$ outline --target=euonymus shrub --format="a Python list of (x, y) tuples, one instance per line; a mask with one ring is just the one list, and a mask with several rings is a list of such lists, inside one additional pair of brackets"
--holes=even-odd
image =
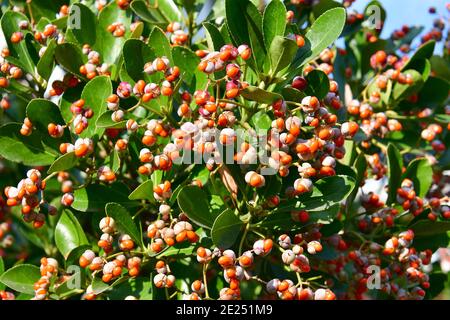
[(415, 42), (422, 29), (405, 25), (385, 40), (380, 37), (386, 13), (376, 0), (369, 5), (379, 7), (381, 21), (373, 28), (371, 10), (357, 14), (351, 8), (351, 1), (300, 1), (198, 0), (39, 1), (35, 0), (2, 4), (1, 29), (4, 36), (1, 63), (0, 161), (2, 196), (0, 202), (0, 299), (255, 299), (264, 298), (329, 300), (338, 299), (430, 299), (442, 292), (447, 276), (430, 256), (441, 247), (447, 247), (450, 214), (448, 193), (449, 143), (449, 53), (447, 44), (442, 57), (434, 54), (436, 41), (443, 41), (445, 24), (437, 18), (434, 28)]

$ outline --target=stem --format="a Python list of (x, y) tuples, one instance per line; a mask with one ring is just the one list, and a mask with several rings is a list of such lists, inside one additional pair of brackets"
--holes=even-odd
[(302, 280), (299, 272), (296, 272), (296, 274), (298, 281), (297, 287), (299, 286), (301, 289), (303, 285), (303, 281)]
[(250, 228), (250, 224), (251, 216), (248, 222), (245, 229), (239, 245), (239, 249), (238, 251), (240, 257), (242, 253), (242, 249), (247, 235)]
[(31, 23), (33, 25), (35, 24), (35, 20), (34, 19), (32, 10), (31, 5), (32, 0), (28, 0), (26, 1), (27, 7), (27, 8), (29, 12)]
[(43, 178), (43, 182), (47, 182), (49, 180), (53, 177), (57, 175), (59, 173), (57, 172), (53, 172), (53, 173), (49, 175), (44, 179)]
[(233, 104), (237, 106), (241, 107), (247, 110), (249, 110), (249, 108), (245, 105), (235, 101), (226, 99), (220, 99), (218, 100), (219, 104), (221, 102), (226, 103)]
[(205, 290), (205, 296), (208, 300), (210, 298), (208, 290), (207, 279), (206, 272), (209, 264), (207, 263), (203, 265), (203, 279)]
[(141, 98), (137, 103), (137, 104), (130, 108), (131, 109), (126, 110), (126, 112), (130, 113), (136, 109), (140, 106), (142, 101), (141, 102)]

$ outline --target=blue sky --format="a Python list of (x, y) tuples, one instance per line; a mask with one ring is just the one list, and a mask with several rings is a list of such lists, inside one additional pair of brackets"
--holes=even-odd
[[(450, 0), (379, 0), (383, 5), (387, 12), (387, 19), (385, 23), (385, 28), (382, 36), (387, 37), (394, 30), (400, 28), (403, 24), (414, 25), (422, 25), (426, 27), (426, 30), (430, 30), (434, 19), (438, 17), (438, 15), (430, 15), (428, 12), (428, 8), (432, 6), (436, 7), (438, 11), (438, 14), (447, 15), (446, 4)], [(351, 7), (361, 12), (371, 0), (357, 0)], [(442, 50), (442, 45), (440, 45), (438, 50)]]

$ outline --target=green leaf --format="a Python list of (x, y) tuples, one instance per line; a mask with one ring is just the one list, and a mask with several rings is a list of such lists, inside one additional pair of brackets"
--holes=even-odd
[(278, 212), (283, 212), (295, 210), (303, 210), (320, 211), (329, 208), (347, 198), (347, 197), (353, 190), (355, 186), (355, 181), (352, 177), (340, 175), (320, 179), (314, 183), (314, 194), (311, 196), (304, 196), (307, 198), (294, 199), (289, 201), (273, 210), (273, 213)]
[(284, 98), (281, 95), (261, 89), (257, 87), (250, 86), (241, 91), (241, 95), (246, 99), (251, 101), (255, 101), (262, 104), (271, 104)]
[(83, 90), (81, 97), (85, 100), (85, 105), (93, 110), (94, 114), (92, 118), (88, 120), (89, 124), (88, 127), (83, 132), (80, 136), (84, 138), (94, 138), (95, 136), (99, 137), (104, 133), (104, 128), (100, 128), (95, 125), (97, 120), (100, 116), (107, 108), (107, 99), (112, 93), (112, 88), (111, 79), (106, 76), (98, 76), (93, 79), (87, 83)]
[(213, 226), (215, 219), (218, 216), (213, 212), (211, 211), (207, 197), (204, 191), (198, 187), (194, 186), (186, 186), (181, 189), (178, 195), (178, 204), (181, 209), (189, 218), (191, 220), (198, 225), (209, 229)]
[(209, 51), (220, 51), (221, 48), (226, 44), (220, 31), (214, 24), (208, 22), (204, 22), (203, 25), (205, 29), (208, 46)]
[(58, 155), (58, 152), (46, 144), (46, 139), (38, 131), (34, 131), (30, 136), (25, 137), (20, 134), (21, 124), (15, 123), (8, 123), (0, 128), (0, 155), (5, 158), (11, 161), (25, 164), (31, 166), (37, 166), (41, 165), (43, 166), (52, 164), (55, 159)]
[(269, 228), (273, 228), (277, 227), (283, 230), (290, 230), (295, 227), (301, 226), (303, 224), (294, 225), (290, 213), (291, 211), (305, 210), (309, 212), (311, 222), (318, 222), (324, 224), (330, 224), (335, 218), (339, 211), (341, 202), (348, 197), (355, 187), (355, 180), (348, 176), (338, 176), (326, 177), (315, 182), (315, 188), (312, 196), (308, 195), (295, 199), (287, 201), (272, 211), (273, 212), (258, 225)]
[(67, 42), (68, 43), (59, 44), (55, 49), (55, 57), (58, 64), (67, 71), (77, 76), (82, 79), (85, 79), (85, 76), (80, 73), (80, 67), (87, 62), (87, 56), (84, 55), (79, 47), (73, 43)]
[(66, 267), (68, 267), (72, 265), (78, 265), (79, 263), (79, 259), (83, 253), (87, 250), (91, 249), (91, 245), (87, 244), (84, 244), (72, 249), (69, 253), (66, 258), (66, 264), (65, 262)]
[(99, 277), (94, 277), (92, 281), (92, 286), (93, 292), (95, 295), (99, 295), (102, 293), (109, 291), (120, 284), (128, 280), (130, 278), (126, 276), (122, 276), (113, 282), (109, 284), (108, 283), (104, 283)]
[[(59, 11), (62, 5), (69, 3), (67, 0), (36, 0), (30, 2), (32, 13), (33, 11), (33, 17), (37, 22), (43, 17), (47, 17), (53, 19)], [(9, 2), (16, 4), (21, 5), (26, 8), (25, 5), (26, 0), (12, 0)]]
[(307, 97), (306, 96), (306, 94), (302, 92), (297, 89), (290, 87), (286, 87), (282, 89), (282, 95), (286, 101), (301, 102), (303, 98)]
[(170, 22), (179, 21), (183, 21), (183, 15), (181, 11), (177, 5), (173, 0), (161, 0), (159, 1), (158, 2), (158, 9), (165, 18)]
[(450, 115), (446, 114), (437, 114), (436, 116), (435, 114), (435, 119), (440, 122), (445, 123), (450, 123)]
[(422, 87), (424, 83), (424, 81), (422, 75), (417, 71), (412, 69), (404, 72), (405, 75), (408, 75), (412, 77), (413, 82), (414, 83), (410, 85), (406, 84), (402, 84), (398, 82), (394, 85), (393, 91), (393, 95), (392, 96), (394, 100), (399, 101), (400, 101), (408, 97), (412, 94), (418, 92)]
[(308, 63), (321, 53), (325, 49), (333, 43), (340, 36), (346, 21), (346, 12), (344, 8), (334, 8), (327, 11), (318, 18), (313, 24), (306, 34), (305, 39), (305, 46), (299, 50), (294, 67), (300, 67)]
[(99, 116), (95, 123), (97, 130), (101, 130), (106, 128), (125, 129), (126, 127), (127, 120), (120, 121), (118, 122), (114, 122), (111, 117), (113, 113), (113, 111), (106, 111)]
[(113, 172), (117, 173), (120, 168), (121, 164), (121, 160), (120, 158), (119, 151), (118, 151), (114, 149), (110, 154), (109, 157), (105, 163), (106, 164), (108, 165)]
[[(96, 33), (97, 40), (94, 48), (98, 49), (101, 54), (102, 61), (116, 68), (122, 51), (122, 48), (126, 40), (130, 35), (130, 27), (132, 18), (132, 14), (130, 10), (124, 10), (120, 9), (115, 1), (110, 3), (102, 9), (99, 15), (98, 20), (97, 32)], [(115, 37), (112, 33), (107, 30), (109, 26), (114, 23), (121, 23), (125, 26), (126, 34), (122, 37)], [(113, 75), (119, 71), (114, 69), (112, 72)]]
[[(35, 65), (31, 56), (28, 50), (27, 45), (25, 40), (19, 41), (21, 42), (15, 44), (11, 42), (11, 37), (13, 33), (19, 31), (19, 25), (21, 21), (28, 21), (27, 17), (22, 14), (18, 12), (7, 10), (3, 15), (0, 22), (3, 33), (8, 47), (10, 52), (10, 57), (6, 59), (23, 69), (27, 72), (35, 76)], [(23, 30), (24, 37), (29, 32)], [(12, 57), (14, 61), (11, 60)]]
[(424, 198), (428, 192), (432, 184), (432, 180), (433, 172), (431, 165), (428, 159), (424, 158), (419, 158), (412, 161), (408, 166), (402, 178), (403, 179), (408, 178), (413, 181), (416, 193), (420, 198)]
[(429, 59), (432, 57), (436, 43), (435, 41), (428, 41), (420, 46), (415, 53), (402, 68), (402, 71), (405, 70), (411, 69), (414, 64), (418, 61), (424, 59)]
[(252, 59), (250, 59), (248, 63), (255, 71), (261, 69), (264, 62), (266, 53), (262, 31), (262, 17), (255, 5), (248, 0), (226, 0), (225, 5), (227, 24), (232, 38), (235, 45), (238, 46), (242, 44), (247, 44), (251, 47), (253, 52)]
[[(292, 218), (290, 212), (284, 211), (278, 211), (272, 213), (259, 224), (259, 226), (270, 229), (279, 229), (284, 231), (288, 231), (297, 230), (305, 226), (305, 224), (297, 222), (297, 224)], [(336, 204), (317, 209), (312, 209), (308, 210), (309, 216), (309, 222), (313, 222), (320, 223), (326, 225), (330, 224), (333, 220), (335, 220), (340, 208), (339, 204)], [(306, 210), (306, 208), (302, 208), (293, 208), (293, 210)]]
[(64, 210), (56, 226), (55, 231), (55, 243), (57, 247), (61, 253), (64, 257), (66, 259), (71, 251), (76, 248), (82, 245), (88, 244), (88, 241), (82, 227), (75, 216), (68, 210)]
[(387, 203), (390, 204), (396, 201), (397, 190), (400, 186), (402, 181), (401, 180), (403, 165), (403, 160), (402, 156), (397, 148), (393, 144), (389, 144), (387, 150), (388, 173), (389, 179), (389, 185), (388, 198)]
[(190, 256), (192, 255), (195, 249), (195, 245), (188, 242), (181, 242), (183, 243), (178, 243), (170, 247), (169, 247), (162, 252), (158, 254), (154, 255), (159, 258), (168, 257), (177, 257), (184, 256), (182, 257)]
[(171, 61), (169, 62), (173, 62), (170, 43), (169, 40), (166, 35), (162, 29), (158, 27), (154, 27), (149, 37), (149, 45), (152, 50), (153, 48), (153, 50), (157, 57), (162, 57), (164, 56), (166, 57)]
[(57, 151), (61, 142), (65, 142), (70, 141), (70, 134), (68, 130), (64, 130), (64, 135), (60, 138), (51, 138), (48, 133), (48, 125), (51, 123), (62, 125), (65, 125), (65, 122), (61, 114), (59, 107), (51, 101), (43, 99), (33, 99), (28, 105), (26, 110), (27, 116), (32, 123), (40, 133), (49, 137), (47, 140), (52, 147)]
[(166, 23), (170, 22), (156, 9), (151, 10), (144, 0), (135, 0), (131, 2), (131, 8), (135, 14), (139, 16), (142, 20), (153, 24), (160, 23)]
[(330, 89), (330, 82), (328, 77), (323, 71), (315, 69), (309, 73), (306, 77), (308, 83), (308, 87), (306, 88), (305, 93), (310, 96), (315, 96), (319, 99), (323, 99), (328, 93)]
[(38, 267), (31, 265), (26, 264), (23, 264), (12, 267), (0, 276), (0, 282), (12, 289), (18, 292), (34, 295), (34, 283), (38, 281), (41, 277), (40, 271)]
[(124, 62), (125, 68), (129, 76), (136, 82), (140, 80), (150, 81), (151, 77), (144, 73), (144, 65), (148, 62), (153, 61), (156, 57), (156, 56), (152, 49), (146, 44), (142, 41), (137, 39), (131, 39), (126, 41), (123, 47), (123, 52)]
[(116, 184), (109, 185), (91, 184), (86, 187), (75, 191), (74, 196), (75, 200), (72, 206), (75, 210), (85, 212), (101, 211), (104, 210), (106, 204), (110, 202), (115, 202), (127, 207), (136, 207), (140, 204), (128, 199), (129, 190), (126, 186), (120, 183), (114, 183)]
[(68, 17), (69, 21), (75, 21), (79, 22), (79, 25), (73, 24), (68, 23), (68, 28), (81, 46), (88, 44), (92, 47), (95, 43), (97, 38), (96, 30), (97, 24), (97, 20), (95, 14), (86, 6), (80, 3), (76, 3), (71, 6), (70, 12), (70, 16)]
[(53, 38), (48, 44), (44, 54), (39, 61), (37, 65), (37, 70), (40, 76), (41, 75), (47, 81), (50, 77), (54, 67), (55, 54), (55, 50), (57, 45), (56, 41)]
[(423, 237), (436, 235), (445, 232), (450, 231), (450, 222), (446, 221), (433, 221), (426, 219), (427, 220), (423, 219), (408, 227), (414, 231), (415, 237)]
[(356, 196), (359, 189), (359, 187), (364, 180), (368, 164), (364, 154), (362, 152), (357, 158), (355, 162), (354, 168), (356, 169), (356, 174), (355, 187), (354, 189), (348, 197), (347, 200), (347, 205), (348, 203), (350, 207), (351, 206)]
[(200, 58), (197, 57), (196, 54), (189, 49), (179, 46), (177, 46), (172, 48), (172, 53), (174, 64), (179, 67), (181, 72), (182, 78), (187, 84), (191, 84), (192, 81), (196, 74), (197, 68), (200, 62)]
[[(1, 276), (4, 272), (5, 271), (5, 267), (4, 262), (2, 257), (0, 255), (0, 278)], [(0, 284), (0, 290), (4, 290), (5, 289), (5, 285), (1, 283)]]
[(152, 292), (152, 281), (147, 277), (138, 277), (134, 278), (130, 278), (126, 281), (122, 282), (113, 288), (115, 289), (108, 293), (108, 298), (112, 300), (124, 300), (128, 296), (133, 296), (140, 300), (152, 300), (153, 297)]
[(448, 93), (450, 89), (450, 82), (444, 79), (430, 76), (427, 80), (424, 85), (419, 94), (419, 100), (418, 105), (425, 105), (431, 108), (437, 108), (444, 103), (448, 97)]
[(283, 37), (285, 33), (286, 27), (286, 17), (287, 11), (285, 6), (282, 1), (278, 0), (274, 0), (269, 3), (265, 9), (263, 16), (263, 29), (265, 45), (267, 49), (269, 49), (275, 37), (279, 36)]
[(128, 198), (131, 200), (148, 200), (152, 202), (156, 202), (153, 196), (153, 183), (151, 179), (149, 179), (140, 185), (130, 194)]
[(432, 70), (435, 75), (443, 79), (450, 79), (450, 63), (445, 59), (439, 56), (434, 55), (436, 56), (431, 57), (430, 60), (432, 66)]
[(322, 14), (331, 9), (339, 7), (343, 7), (341, 6), (343, 5), (338, 2), (333, 0), (320, 0), (319, 3), (314, 5), (313, 8), (313, 14), (315, 19), (316, 19), (322, 15)]
[(55, 284), (54, 289), (54, 293), (61, 299), (67, 299), (72, 296), (77, 295), (81, 295), (83, 292), (83, 290), (78, 288), (73, 288), (74, 284), (80, 279), (80, 284), (83, 278), (85, 278), (85, 274), (82, 269), (78, 268), (72, 273), (68, 274), (67, 273), (68, 278), (65, 278), (62, 283)]
[(262, 110), (263, 111), (260, 111), (253, 116), (251, 121), (255, 127), (256, 130), (264, 130), (266, 131), (271, 128), (272, 120), (266, 112)]
[(212, 227), (211, 232), (211, 237), (214, 244), (215, 245), (222, 250), (230, 248), (235, 242), (244, 224), (230, 209), (227, 209), (216, 218)]
[(72, 153), (67, 153), (63, 155), (54, 161), (48, 170), (48, 174), (61, 171), (66, 171), (76, 166), (78, 162), (78, 158), (75, 156), (74, 152), (70, 152)]
[(296, 42), (287, 38), (280, 36), (275, 36), (271, 43), (269, 51), (269, 55), (271, 67), (271, 74), (274, 76), (279, 72), (291, 64), (298, 50)]
[(141, 245), (141, 233), (133, 220), (131, 215), (126, 208), (121, 205), (117, 203), (108, 203), (105, 208), (106, 215), (114, 219), (116, 223), (117, 228), (121, 233), (128, 234), (132, 238), (136, 245)]

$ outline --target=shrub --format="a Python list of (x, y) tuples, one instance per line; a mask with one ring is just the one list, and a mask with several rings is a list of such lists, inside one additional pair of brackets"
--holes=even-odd
[(271, 298), (308, 300), (359, 299), (432, 299), (442, 291), (448, 276), (431, 254), (448, 246), (450, 223), (448, 188), (450, 110), (448, 106), (449, 79), (448, 42), (442, 56), (433, 55), (436, 42), (443, 41), (445, 24), (438, 18), (432, 30), (422, 36), (420, 47), (413, 42), (423, 29), (404, 25), (387, 39), (380, 38), (386, 13), (377, 0), (371, 2), (380, 14), (374, 29), (371, 25), (373, 5), (360, 14), (351, 11), (351, 1), (269, 1), (232, 0), (76, 1), (32, 1), (2, 6), (1, 28), (5, 37), (1, 63), (0, 90), (2, 94), (0, 121), (1, 186), (5, 189), (0, 201), (0, 299), (250, 299)]

